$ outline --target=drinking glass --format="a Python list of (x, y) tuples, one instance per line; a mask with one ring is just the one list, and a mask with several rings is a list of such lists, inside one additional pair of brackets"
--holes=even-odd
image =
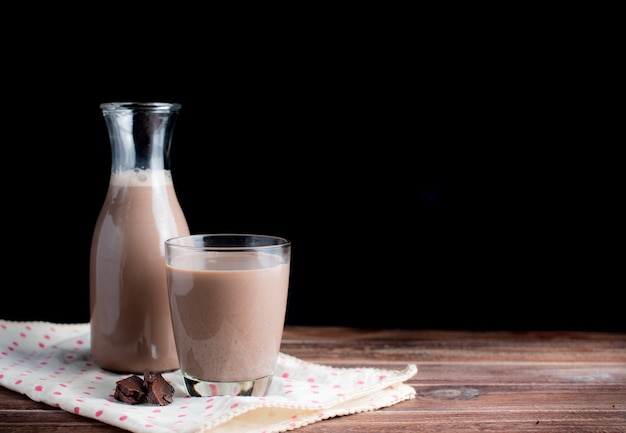
[(266, 235), (219, 233), (178, 236), (165, 241), (166, 275), (174, 338), (181, 371), (188, 394), (192, 396), (264, 396), (268, 394), (280, 348), (285, 320), (289, 283), (291, 242), (284, 238)]

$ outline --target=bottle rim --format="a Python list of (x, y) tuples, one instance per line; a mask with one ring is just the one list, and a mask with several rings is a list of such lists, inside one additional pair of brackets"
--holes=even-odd
[(182, 106), (180, 103), (164, 102), (135, 102), (129, 101), (127, 102), (108, 102), (100, 104), (100, 109), (104, 111), (136, 110), (159, 111), (164, 112), (180, 110)]

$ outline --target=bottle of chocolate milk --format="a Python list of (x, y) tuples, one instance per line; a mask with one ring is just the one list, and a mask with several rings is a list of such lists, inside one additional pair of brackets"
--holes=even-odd
[(181, 106), (174, 103), (155, 103), (121, 102), (100, 104), (108, 131), (111, 147), (112, 167), (108, 191), (94, 229), (90, 258), (90, 304), (91, 350), (94, 362), (103, 369), (120, 373), (143, 373), (145, 369), (155, 372), (171, 371), (179, 367), (172, 329), (166, 281), (164, 247), (165, 240), (177, 236), (189, 234), (188, 226), (175, 192), (170, 169), (170, 151), (173, 128)]

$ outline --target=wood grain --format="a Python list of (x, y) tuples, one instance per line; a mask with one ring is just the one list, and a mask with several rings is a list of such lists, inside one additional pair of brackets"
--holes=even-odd
[[(419, 373), (407, 382), (417, 390), (416, 398), (377, 411), (333, 418), (298, 429), (301, 433), (447, 432), (626, 432), (626, 334), (576, 331), (550, 331), (540, 332), (373, 329), (329, 327), (287, 327), (284, 334), (282, 351), (307, 361), (339, 367), (370, 367), (401, 370), (408, 362), (418, 365)], [(40, 403), (0, 386), (0, 432), (124, 432), (118, 428)]]

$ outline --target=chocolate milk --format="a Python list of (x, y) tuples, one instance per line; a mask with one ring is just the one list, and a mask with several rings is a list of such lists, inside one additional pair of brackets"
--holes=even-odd
[[(166, 265), (172, 311), (172, 316), (181, 369), (184, 374), (205, 381), (233, 382), (257, 379), (273, 374), (280, 347), (285, 319), (289, 280), (289, 263), (283, 263), (280, 256), (255, 252), (200, 252), (193, 255), (184, 255), (173, 258), (171, 264)], [(210, 258), (216, 255), (228, 255), (231, 259), (217, 263)]]
[(172, 331), (165, 273), (164, 242), (171, 237), (190, 234), (187, 223), (176, 196), (169, 170), (133, 170), (118, 174), (112, 174), (104, 205), (97, 220), (92, 242), (90, 262), (90, 291), (91, 353), (96, 364), (106, 370), (128, 373), (142, 373), (146, 369), (156, 372), (175, 370), (179, 367)]

